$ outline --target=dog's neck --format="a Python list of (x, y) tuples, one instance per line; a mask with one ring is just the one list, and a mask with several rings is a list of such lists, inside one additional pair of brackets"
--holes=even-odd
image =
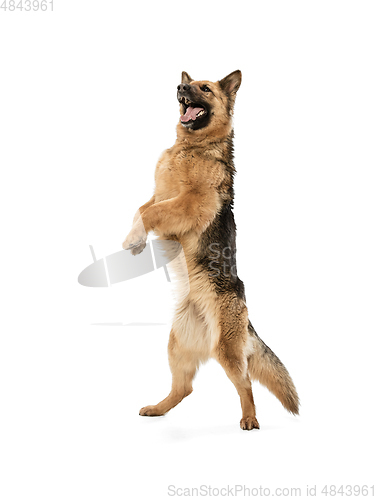
[(215, 129), (205, 129), (195, 130), (187, 129), (178, 122), (177, 129), (177, 134), (176, 145), (184, 147), (195, 147), (210, 148), (214, 146), (217, 147), (221, 144), (227, 144), (233, 137), (233, 128), (231, 123), (225, 123)]

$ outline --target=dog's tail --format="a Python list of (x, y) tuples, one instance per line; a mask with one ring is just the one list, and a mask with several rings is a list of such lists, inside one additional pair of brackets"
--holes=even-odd
[(277, 398), (287, 410), (293, 414), (299, 414), (299, 398), (294, 384), (287, 370), (281, 361), (274, 353), (260, 338), (255, 331), (250, 322), (248, 328), (249, 333), (250, 355), (248, 366), (251, 379), (257, 380), (263, 385), (267, 387)]

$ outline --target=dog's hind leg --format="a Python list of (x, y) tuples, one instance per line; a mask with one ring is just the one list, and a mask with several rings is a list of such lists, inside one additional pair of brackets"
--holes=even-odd
[(259, 429), (259, 424), (256, 418), (256, 413), (250, 377), (248, 371), (248, 359), (249, 355), (246, 341), (248, 333), (248, 328), (247, 309), (235, 298), (232, 300), (226, 302), (222, 305), (221, 309), (219, 342), (215, 351), (215, 357), (224, 369), (227, 375), (234, 385), (240, 397), (242, 412), (242, 418), (239, 424), (243, 430)]
[(191, 352), (181, 347), (179, 344), (173, 327), (171, 331), (168, 348), (169, 358), (169, 362), (172, 374), (172, 386), (170, 394), (166, 398), (156, 405), (148, 406), (141, 409), (139, 414), (143, 416), (159, 416), (165, 414), (179, 403), (192, 392), (192, 382), (199, 364), (198, 358)]
[(219, 359), (220, 364), (222, 365), (227, 375), (234, 385), (240, 397), (242, 412), (242, 418), (240, 422), (240, 427), (245, 430), (259, 429), (259, 424), (256, 417), (256, 413), (251, 384), (251, 382), (247, 374), (245, 374), (243, 368), (241, 368), (242, 360), (230, 359), (229, 356), (224, 356)]

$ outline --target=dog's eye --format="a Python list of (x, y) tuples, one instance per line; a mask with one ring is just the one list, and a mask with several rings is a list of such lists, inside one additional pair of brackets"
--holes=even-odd
[(201, 87), (201, 90), (204, 92), (211, 92), (211, 90), (205, 85)]

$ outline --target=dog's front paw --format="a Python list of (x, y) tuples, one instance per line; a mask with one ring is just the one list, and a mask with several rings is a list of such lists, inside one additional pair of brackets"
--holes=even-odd
[(139, 246), (132, 247), (131, 250), (131, 254), (135, 256), (139, 254), (143, 251), (146, 246), (146, 242), (142, 242)]
[[(126, 238), (121, 247), (126, 250), (131, 249), (135, 249), (136, 253), (132, 253), (135, 255), (140, 252), (145, 248), (146, 244), (147, 236), (146, 232), (142, 223), (140, 223), (134, 226)], [(136, 251), (137, 248), (140, 248), (140, 250)]]
[(160, 416), (164, 414), (158, 409), (158, 405), (152, 406), (154, 405), (150, 405), (142, 408), (139, 413), (139, 415), (144, 416)]

